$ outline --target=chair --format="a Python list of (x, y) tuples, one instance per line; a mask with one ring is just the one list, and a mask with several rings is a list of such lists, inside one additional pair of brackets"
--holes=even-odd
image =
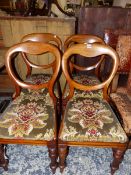
[(118, 115), (124, 129), (130, 141), (128, 147), (129, 148), (131, 148), (131, 69), (130, 67), (130, 72), (128, 77), (127, 86), (125, 87), (118, 87), (116, 92), (110, 94), (111, 98), (113, 102), (113, 105), (112, 106), (117, 113), (117, 115)]
[[(70, 58), (70, 69), (72, 73), (73, 71), (73, 75), (72, 75), (74, 80), (79, 82), (80, 83), (87, 85), (94, 83), (97, 84), (100, 80), (102, 78), (101, 73), (102, 75), (103, 63), (104, 56), (100, 56), (102, 57), (97, 59), (99, 60), (96, 64), (96, 59), (89, 67), (89, 61), (87, 64), (83, 59), (84, 63), (84, 66), (80, 65), (81, 64), (74, 64), (74, 55), (72, 61)], [(105, 44), (103, 40), (99, 37), (94, 35), (82, 34), (77, 34), (75, 35), (69, 36), (64, 43), (64, 51), (65, 51), (70, 47), (75, 44), (86, 43), (90, 43), (90, 44), (94, 43), (98, 43)], [(67, 83), (66, 81), (66, 83), (63, 92), (63, 99), (68, 95), (69, 91), (69, 87)], [(93, 75), (90, 73), (88, 75), (88, 71), (91, 72), (91, 71), (95, 71), (95, 76), (91, 76)], [(66, 102), (63, 101), (63, 109), (64, 107)], [(80, 56), (75, 56), (79, 59), (80, 59)], [(77, 58), (76, 60), (76, 63), (78, 62)], [(86, 67), (85, 65), (86, 63)]]
[[(49, 43), (55, 45), (61, 52), (62, 46), (62, 42), (60, 38), (56, 35), (51, 33), (30, 33), (32, 34), (28, 34), (24, 36), (21, 40), (21, 42), (30, 41), (38, 42)], [(47, 80), (45, 79), (49, 79), (51, 75), (50, 73), (42, 74), (43, 73), (35, 74), (31, 74), (31, 68), (28, 64), (30, 65), (31, 63), (32, 62), (28, 59), (26, 54), (24, 53), (22, 53), (23, 58), (26, 64), (27, 64), (27, 68), (28, 68), (26, 81), (33, 82), (38, 84), (38, 82), (43, 82)], [(58, 109), (60, 114), (60, 102), (61, 104), (60, 100), (62, 92), (61, 93), (61, 88), (60, 83), (58, 78), (57, 82), (57, 86), (55, 86), (55, 91), (56, 95), (59, 99), (58, 104), (59, 102), (58, 107), (59, 105)], [(45, 66), (46, 65), (42, 66), (41, 67), (41, 68), (46, 70), (47, 69), (52, 68), (53, 71), (54, 69), (53, 65), (51, 63), (49, 67), (49, 65)]]
[[(104, 35), (104, 39), (105, 43), (109, 45), (115, 49), (118, 54), (120, 58), (120, 63), (118, 68), (117, 73), (113, 80), (112, 85), (111, 91), (114, 92), (116, 91), (118, 84), (119, 79), (119, 75), (124, 74), (129, 74), (130, 67), (131, 61), (131, 31), (129, 31), (118, 29), (115, 30), (111, 29), (105, 29)], [(108, 67), (107, 69), (110, 69), (110, 67), (109, 65), (112, 64), (108, 62)]]
[[(70, 88), (69, 94), (66, 98), (66, 105), (65, 110), (63, 114), (58, 139), (59, 164), (60, 170), (62, 173), (66, 165), (67, 147), (70, 146), (84, 146), (93, 147), (112, 148), (114, 160), (111, 164), (111, 175), (119, 168), (119, 165), (123, 158), (128, 143), (128, 139), (116, 116), (111, 108), (109, 104), (110, 100), (107, 91), (108, 91), (108, 87), (114, 76), (118, 68), (119, 60), (116, 52), (110, 47), (102, 44), (94, 43), (92, 44), (78, 44), (74, 45), (66, 50), (62, 58), (62, 69)], [(113, 62), (113, 67), (109, 76), (106, 80), (98, 84), (88, 85), (84, 85), (74, 80), (73, 79), (68, 68), (69, 68), (69, 62), (70, 56), (78, 54), (82, 56), (86, 59), (91, 59), (99, 55), (109, 55)]]
[[(73, 74), (73, 78), (78, 81), (82, 83), (83, 84), (88, 84), (92, 82), (90, 81), (96, 81), (96, 83), (98, 82), (101, 76), (100, 75), (100, 67), (103, 61), (104, 57), (102, 56), (97, 63), (96, 64), (96, 60), (95, 63), (92, 64), (94, 65), (88, 66), (77, 65), (73, 63), (75, 62), (72, 60), (70, 60), (70, 70), (72, 71), (76, 70), (76, 73)], [(75, 34), (77, 35), (73, 35), (69, 37), (68, 37), (64, 43), (64, 51), (65, 51), (70, 47), (75, 44), (86, 43), (90, 43), (90, 44), (94, 43), (98, 43), (105, 44), (103, 40), (99, 37), (94, 35), (82, 34)], [(91, 70), (95, 70), (96, 77), (92, 76), (86, 74), (89, 71), (93, 71)], [(64, 93), (63, 93), (64, 95), (62, 96), (65, 96), (65, 92), (67, 92), (67, 84), (64, 89)], [(83, 72), (87, 72), (84, 74), (79, 74), (81, 73), (78, 73), (82, 71)], [(85, 63), (83, 64), (85, 65)]]
[(72, 35), (67, 38), (64, 43), (64, 51), (65, 51), (72, 45), (73, 45), (77, 43), (90, 43), (90, 44), (94, 43), (98, 42), (96, 43), (101, 43), (105, 44), (104, 40), (101, 38), (95, 35), (81, 34), (74, 34), (76, 35)]
[[(7, 71), (11, 79), (15, 86), (16, 91), (14, 96), (15, 98), (6, 109), (4, 113), (0, 116), (0, 144), (1, 142), (0, 151), (1, 155), (0, 157), (0, 161), (3, 167), (3, 168), (7, 170), (8, 162), (5, 158), (4, 154), (4, 144), (20, 144), (43, 145), (47, 145), (49, 153), (49, 156), (51, 160), (50, 167), (54, 174), (57, 167), (57, 156), (58, 158), (57, 149), (57, 99), (54, 93), (54, 85), (57, 80), (59, 74), (61, 62), (61, 56), (59, 50), (54, 46), (50, 44), (38, 42), (22, 42), (24, 43), (17, 44), (11, 47), (7, 52), (5, 58), (5, 63)], [(17, 77), (13, 68), (13, 64), (12, 62), (17, 53), (22, 53), (34, 55), (44, 54), (48, 52), (54, 54), (55, 60), (47, 66), (53, 65), (54, 71), (51, 78), (46, 80), (46, 81), (39, 84), (34, 84), (30, 82), (25, 82), (21, 80)], [(32, 63), (31, 62), (30, 66), (37, 68), (40, 68)]]

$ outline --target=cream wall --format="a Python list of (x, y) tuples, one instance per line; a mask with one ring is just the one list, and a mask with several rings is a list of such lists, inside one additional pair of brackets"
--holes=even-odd
[(114, 0), (113, 6), (118, 6), (125, 7), (127, 3), (131, 3), (131, 0)]

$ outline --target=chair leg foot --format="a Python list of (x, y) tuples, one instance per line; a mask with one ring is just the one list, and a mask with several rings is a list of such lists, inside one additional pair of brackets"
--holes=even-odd
[(56, 169), (58, 166), (57, 160), (58, 156), (58, 150), (55, 142), (51, 142), (53, 143), (48, 144), (48, 148), (49, 156), (51, 160), (50, 167), (53, 173), (54, 175), (56, 171)]
[(59, 164), (60, 172), (62, 173), (63, 172), (65, 167), (66, 167), (66, 163), (67, 151), (67, 146), (62, 144), (60, 144), (58, 145), (59, 159)]
[(127, 150), (123, 149), (125, 150), (121, 149), (112, 149), (113, 151), (113, 161), (110, 166), (111, 166), (111, 175), (112, 175), (116, 172), (115, 171), (119, 169), (119, 166), (122, 161), (124, 157), (125, 151)]
[(0, 167), (4, 167), (2, 168), (6, 171), (8, 171), (8, 165), (9, 161), (6, 155), (6, 149), (4, 144), (0, 144)]

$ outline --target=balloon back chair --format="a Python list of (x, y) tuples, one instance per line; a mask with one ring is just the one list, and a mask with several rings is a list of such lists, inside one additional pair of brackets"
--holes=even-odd
[[(109, 45), (115, 49), (118, 54), (120, 59), (120, 63), (118, 68), (117, 73), (114, 78), (112, 82), (112, 86), (111, 91), (114, 92), (117, 90), (119, 79), (119, 75), (125, 74), (129, 74), (131, 62), (131, 31), (124, 30), (118, 29), (105, 29), (104, 36), (105, 43)], [(110, 64), (108, 61), (108, 68), (106, 69), (110, 69), (111, 62)]]
[[(11, 79), (15, 86), (16, 91), (14, 96), (15, 98), (6, 109), (0, 118), (0, 143), (2, 144), (0, 148), (1, 154), (0, 158), (3, 168), (7, 169), (8, 162), (5, 158), (4, 153), (4, 144), (16, 144), (47, 145), (49, 153), (49, 156), (51, 160), (50, 167), (54, 174), (57, 167), (57, 159), (58, 155), (57, 146), (57, 98), (54, 93), (54, 85), (57, 80), (59, 74), (61, 61), (61, 56), (59, 50), (54, 46), (50, 44), (38, 42), (22, 42), (24, 43), (17, 44), (11, 47), (7, 52), (5, 58), (5, 63), (7, 71)], [(50, 79), (45, 80), (47, 81), (39, 84), (35, 84), (30, 82), (25, 82), (19, 79), (15, 73), (13, 66), (13, 60), (17, 53), (21, 54), (21, 52), (27, 54), (36, 55), (43, 54), (48, 52), (53, 54), (55, 59), (52, 63), (50, 63), (47, 67), (51, 64), (54, 68), (54, 71)], [(32, 63), (27, 64), (33, 67), (40, 68)]]
[[(36, 42), (49, 43), (55, 45), (60, 51), (61, 53), (62, 47), (62, 42), (60, 38), (56, 35), (51, 33), (30, 33), (32, 34), (28, 34), (24, 36), (21, 40), (21, 42), (30, 41)], [(35, 82), (38, 84), (38, 82), (42, 82), (46, 81), (47, 77), (49, 79), (51, 75), (50, 73), (43, 73), (45, 74), (41, 73), (33, 74), (31, 73), (32, 71), (30, 66), (27, 66), (28, 70), (27, 72), (26, 81)], [(59, 99), (58, 104), (59, 115), (60, 115), (60, 111), (61, 95), (62, 95), (60, 83), (59, 79), (58, 79), (55, 86), (55, 91), (56, 95)], [(31, 61), (28, 59), (26, 54), (24, 53), (22, 53), (22, 55), (26, 64), (31, 64)], [(43, 70), (44, 69), (47, 69), (52, 68), (53, 72), (54, 71), (54, 67), (52, 66), (55, 66), (50, 64), (50, 68), (48, 64), (46, 67), (45, 65), (41, 66)], [(60, 77), (60, 72), (59, 75)]]
[[(103, 68), (102, 64), (103, 62), (104, 56), (100, 56), (102, 57), (96, 59), (100, 60), (91, 64), (93, 65), (89, 66), (86, 62), (83, 67), (81, 64), (75, 64), (74, 61), (74, 57), (71, 58), (73, 59), (70, 59), (70, 69), (72, 73), (73, 71), (73, 78), (77, 81), (78, 81), (83, 84), (88, 85), (86, 84), (98, 83), (101, 78), (101, 72)], [(94, 35), (82, 34), (76, 34), (78, 35), (73, 35), (67, 38), (65, 42), (64, 43), (64, 51), (65, 51), (70, 47), (75, 44), (86, 43), (90, 43), (90, 44), (94, 43), (98, 43), (105, 44), (103, 40), (99, 37)], [(68, 94), (69, 88), (67, 82), (66, 83), (63, 92), (63, 98), (65, 98)], [(88, 74), (87, 76), (88, 71), (90, 72), (94, 70), (95, 72), (95, 76), (92, 76), (92, 74)], [(78, 58), (80, 60), (79, 56), (77, 57), (76, 55), (77, 59), (75, 59), (76, 63), (77, 63)], [(83, 60), (82, 58), (81, 60)]]
[[(111, 108), (109, 103), (110, 99), (107, 92), (108, 91), (108, 87), (116, 72), (119, 64), (119, 59), (115, 51), (110, 47), (102, 44), (94, 43), (92, 44), (77, 44), (72, 46), (66, 50), (62, 58), (62, 69), (66, 78), (70, 90), (68, 95), (66, 98), (66, 104), (65, 109), (63, 113), (62, 120), (59, 133), (58, 140), (59, 164), (60, 170), (62, 173), (66, 165), (67, 147), (70, 146), (84, 146), (93, 147), (112, 148), (114, 160), (111, 164), (111, 175), (119, 168), (119, 165), (123, 158), (128, 143), (128, 139), (116, 116)], [(106, 80), (97, 84), (84, 85), (74, 80), (69, 69), (69, 63), (70, 57), (75, 54), (79, 55), (84, 56), (84, 59), (91, 59), (94, 57), (102, 55), (109, 55), (113, 62), (113, 67), (109, 76)]]
[(128, 78), (126, 87), (118, 87), (116, 92), (110, 94), (111, 98), (113, 102), (113, 106), (122, 123), (124, 129), (128, 136), (130, 142), (129, 143), (128, 148), (130, 148), (131, 150), (131, 66), (130, 68), (130, 72)]

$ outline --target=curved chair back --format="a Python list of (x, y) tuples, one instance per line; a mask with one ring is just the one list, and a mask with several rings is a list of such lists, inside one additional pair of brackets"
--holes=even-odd
[[(104, 40), (103, 39), (99, 37), (94, 35), (82, 34), (76, 34), (78, 35), (73, 35), (67, 38), (65, 42), (64, 43), (64, 49), (66, 52), (67, 48), (68, 48), (75, 44), (86, 43), (90, 44), (94, 43), (98, 43), (105, 44)], [(85, 66), (75, 65), (73, 61), (70, 61), (70, 67), (72, 71), (73, 69), (74, 68), (80, 71), (85, 71), (90, 70), (97, 69), (95, 70), (97, 75), (100, 76), (98, 75), (99, 73), (99, 67), (101, 64), (104, 58), (104, 56), (102, 56), (100, 60), (99, 58), (99, 63), (98, 61), (96, 65), (96, 63), (91, 66)]]
[[(28, 34), (24, 36), (21, 40), (21, 42), (30, 41), (36, 42), (49, 43), (55, 45), (60, 51), (62, 48), (62, 42), (60, 38), (56, 35), (51, 33), (30, 33), (32, 34)], [(26, 54), (22, 52), (23, 53), (21, 53), (24, 60), (26, 64), (27, 65), (29, 65), (33, 63), (28, 59)], [(31, 67), (29, 66), (27, 66), (27, 72), (27, 76), (31, 74)], [(47, 67), (48, 68), (51, 68), (51, 66), (53, 70), (55, 68), (53, 68), (51, 64), (50, 67)], [(44, 66), (40, 67), (45, 69), (47, 68), (45, 67), (47, 66), (42, 67)], [(36, 66), (38, 66), (37, 63)]]
[[(106, 99), (107, 97), (107, 90), (110, 83), (115, 75), (116, 72), (118, 67), (119, 61), (118, 55), (117, 54), (114, 49), (106, 45), (95, 43), (93, 44), (76, 44), (66, 50), (62, 58), (62, 68), (65, 76), (70, 88), (70, 92), (68, 97), (66, 98), (70, 98), (72, 97), (74, 92), (74, 88), (82, 90), (90, 91), (94, 90), (103, 89), (104, 91), (104, 95)], [(110, 56), (113, 61), (113, 67), (109, 76), (106, 80), (101, 83), (97, 85), (90, 86), (86, 86), (77, 82), (72, 79), (69, 70), (69, 62), (71, 55), (75, 55), (73, 54), (77, 54), (83, 56), (84, 56), (85, 59), (87, 59), (102, 55), (106, 55)]]
[[(12, 80), (15, 84), (16, 88), (16, 96), (18, 96), (20, 92), (20, 88), (34, 89), (36, 90), (44, 88), (48, 88), (50, 95), (55, 99), (54, 91), (53, 90), (55, 81), (56, 82), (60, 69), (61, 60), (61, 56), (59, 50), (54, 46), (50, 44), (38, 42), (32, 42), (28, 41), (30, 42), (25, 42), (17, 44), (13, 46), (7, 51), (5, 59), (5, 63), (7, 70), (8, 73)], [(22, 53), (20, 52), (27, 54), (36, 55), (40, 55), (48, 52), (53, 54), (55, 59), (53, 62), (47, 65), (38, 65), (28, 62), (28, 67), (40, 68), (44, 67), (48, 68), (48, 67), (52, 66), (54, 67), (54, 71), (52, 76), (50, 80), (47, 82), (39, 84), (31, 84), (23, 81), (19, 79), (18, 78), (15, 74), (12, 64), (13, 55), (17, 53)]]

